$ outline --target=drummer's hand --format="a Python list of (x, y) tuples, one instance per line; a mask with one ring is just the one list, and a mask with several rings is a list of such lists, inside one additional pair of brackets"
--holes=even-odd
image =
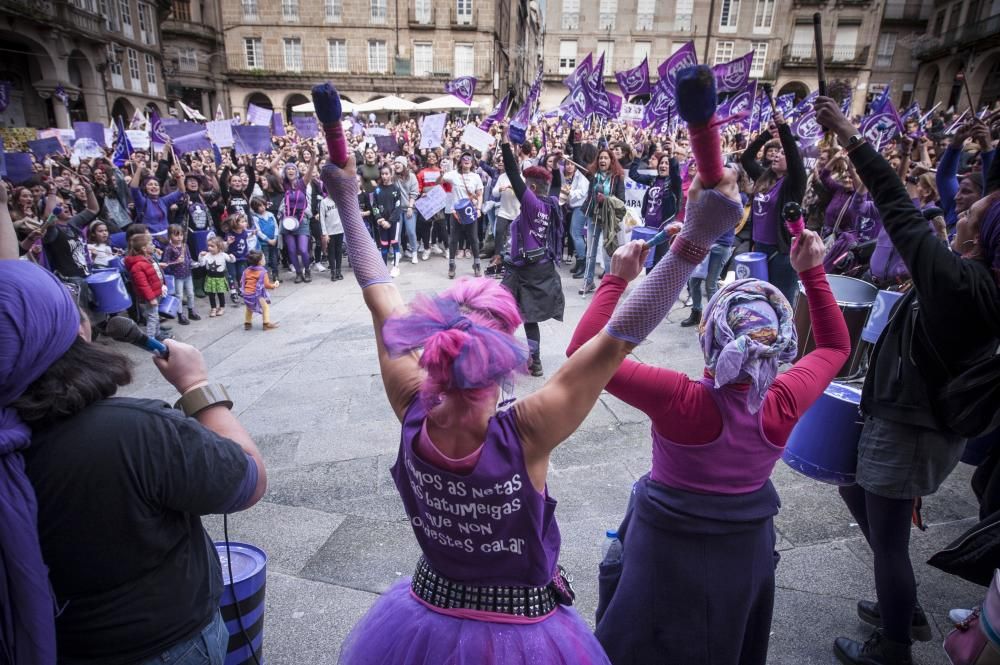
[(645, 247), (645, 241), (635, 240), (619, 247), (611, 258), (610, 274), (617, 276), (628, 282), (634, 280), (642, 271), (646, 257), (651, 250)]
[(803, 230), (794, 243), (790, 252), (790, 258), (791, 266), (800, 274), (822, 264), (826, 252), (824, 244), (817, 233), (809, 230)]

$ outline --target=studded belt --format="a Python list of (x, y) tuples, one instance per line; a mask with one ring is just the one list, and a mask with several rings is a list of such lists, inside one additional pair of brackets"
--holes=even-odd
[(484, 586), (468, 585), (445, 578), (436, 573), (427, 562), (425, 558), (421, 557), (411, 581), (411, 588), (416, 596), (433, 606), (445, 609), (460, 609), (484, 611), (533, 618), (541, 617), (553, 611), (558, 604), (556, 591), (550, 586), (536, 587), (512, 586)]

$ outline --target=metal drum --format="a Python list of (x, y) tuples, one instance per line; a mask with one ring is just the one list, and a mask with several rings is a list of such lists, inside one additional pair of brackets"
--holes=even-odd
[[(263, 631), (264, 623), (267, 555), (261, 550), (251, 545), (229, 541), (228, 557), (226, 542), (216, 542), (215, 547), (220, 560), (224, 584), (223, 594), (220, 599), (220, 611), (230, 636), (224, 665), (241, 665), (254, 662), (254, 657), (263, 665)], [(233, 571), (230, 580), (230, 567)]]
[(165, 316), (172, 318), (176, 316), (180, 306), (180, 300), (175, 296), (171, 294), (161, 298), (158, 308), (159, 313)]
[[(635, 240), (649, 241), (657, 234), (659, 230), (655, 228), (642, 226), (637, 226), (632, 229), (630, 239), (634, 241)], [(645, 267), (652, 269), (655, 251), (651, 250), (648, 254), (645, 261)]]
[(734, 256), (735, 275), (738, 280), (742, 279), (753, 278), (768, 282), (769, 274), (767, 264), (767, 254), (762, 252), (748, 252)]
[[(844, 316), (851, 341), (851, 353), (845, 364), (837, 374), (837, 378), (852, 377), (859, 374), (864, 364), (864, 350), (861, 343), (861, 336), (878, 292), (877, 288), (865, 281), (838, 275), (827, 275), (831, 290)], [(816, 345), (812, 335), (812, 326), (804, 287), (800, 283), (799, 288), (800, 292), (794, 307), (794, 322), (798, 338), (798, 351), (795, 361), (815, 349)]]
[(129, 309), (132, 305), (132, 300), (128, 293), (123, 279), (119, 271), (112, 268), (95, 271), (85, 279), (92, 294), (96, 312), (104, 314), (114, 314)]
[(861, 339), (871, 344), (875, 344), (888, 323), (895, 303), (903, 297), (903, 293), (894, 291), (880, 290), (877, 294), (868, 320), (861, 333)]
[(849, 485), (855, 482), (858, 446), (863, 424), (859, 410), (861, 391), (854, 387), (838, 383), (831, 383), (820, 397), (801, 417), (788, 438), (782, 459), (792, 469), (815, 480), (836, 485)]

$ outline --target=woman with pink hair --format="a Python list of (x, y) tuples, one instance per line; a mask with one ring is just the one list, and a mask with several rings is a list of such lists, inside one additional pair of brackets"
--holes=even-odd
[[(360, 218), (354, 160), (348, 156), (341, 127), (339, 98), (330, 83), (313, 90), (314, 105), (324, 126), (332, 163), (323, 167), (322, 180), (340, 210), (352, 266), (373, 317), (382, 378), (390, 404), (402, 424), (400, 448), (392, 474), (423, 555), (413, 576), (388, 590), (349, 635), (342, 649), (341, 662), (352, 665), (471, 663), (493, 665), (609, 663), (603, 649), (576, 612), (569, 608), (574, 596), (558, 563), (560, 536), (546, 482), (550, 453), (579, 426), (628, 352), (645, 336), (644, 323), (660, 300), (658, 293), (643, 295), (642, 285), (614, 320), (615, 328), (594, 335), (542, 388), (505, 410), (497, 410), (502, 385), (527, 369), (528, 348), (512, 335), (522, 321), (512, 295), (490, 279), (464, 280), (435, 297), (420, 297), (406, 307)], [(627, 282), (639, 274), (647, 251), (641, 243), (630, 243), (616, 251), (608, 272)], [(679, 243), (687, 253), (661, 265), (690, 274), (700, 260), (695, 247)], [(717, 226), (736, 221), (694, 217), (687, 226), (714, 238), (722, 231)]]

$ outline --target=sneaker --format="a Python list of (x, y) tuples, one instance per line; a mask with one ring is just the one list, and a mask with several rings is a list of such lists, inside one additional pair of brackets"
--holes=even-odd
[(585, 283), (583, 287), (578, 291), (579, 295), (584, 296), (592, 293), (596, 291), (596, 286), (591, 282)]
[[(923, 610), (918, 606), (914, 610), (911, 622), (911, 639), (924, 642), (932, 640), (932, 634), (927, 617)], [(857, 604), (857, 614), (862, 621), (876, 628), (881, 628), (882, 622), (878, 602), (860, 600)]]
[(178, 315), (177, 319), (179, 324), (182, 325), (189, 325), (189, 320), (184, 314), (179, 312)]
[(431, 250), (429, 249), (425, 249), (422, 254), (421, 256), (422, 260), (426, 261), (429, 260), (431, 254)]
[(412, 256), (412, 252), (408, 249), (406, 249), (405, 251), (404, 249), (403, 256), (405, 258), (409, 258)]
[(435, 255), (442, 255), (445, 253), (439, 245), (433, 245), (430, 249), (431, 253)]
[(264, 330), (271, 330), (276, 328), (280, 325), (276, 322), (265, 322), (263, 325)]
[(529, 365), (529, 371), (532, 376), (536, 377), (540, 377), (544, 375), (542, 365), (539, 357), (532, 357), (531, 361)]
[(418, 254), (414, 253), (411, 258), (411, 263), (415, 265), (419, 263)]
[(393, 266), (393, 267), (390, 271), (390, 276), (393, 278), (398, 277), (400, 273), (399, 267), (397, 266)]
[(210, 318), (214, 318), (218, 316), (218, 312), (217, 308), (212, 308), (210, 311), (209, 316)]
[(244, 330), (248, 331), (252, 329), (252, 323), (249, 322), (245, 322), (244, 325)]
[(302, 283), (304, 280), (303, 275), (300, 273), (296, 273), (296, 275), (293, 281), (296, 284)]
[(312, 265), (312, 269), (316, 270), (318, 272), (324, 272), (328, 269), (321, 263), (315, 263)]

